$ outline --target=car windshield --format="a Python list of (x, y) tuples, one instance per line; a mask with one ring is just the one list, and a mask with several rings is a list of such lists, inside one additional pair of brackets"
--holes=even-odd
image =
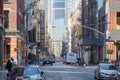
[(29, 75), (40, 74), (38, 68), (34, 67), (27, 67), (26, 69), (25, 67), (24, 74), (25, 75)]
[(47, 57), (44, 59), (48, 60), (52, 60), (52, 57)]
[(118, 68), (114, 65), (110, 64), (102, 64), (104, 65), (100, 65), (100, 69), (105, 70), (116, 70)]

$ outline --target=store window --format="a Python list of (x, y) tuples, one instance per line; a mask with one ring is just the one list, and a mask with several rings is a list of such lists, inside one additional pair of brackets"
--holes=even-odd
[(117, 17), (120, 17), (120, 12), (117, 12)]

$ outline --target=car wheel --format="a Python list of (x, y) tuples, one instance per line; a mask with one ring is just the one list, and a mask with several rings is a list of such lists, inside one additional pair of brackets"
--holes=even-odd
[(94, 74), (94, 79), (98, 79), (97, 78)]
[(98, 74), (97, 80), (102, 80), (100, 78), (100, 74)]
[(96, 72), (94, 72), (94, 79), (97, 79), (96, 74)]
[(43, 67), (45, 64), (46, 63), (43, 63)]
[(51, 62), (51, 67), (53, 65)]

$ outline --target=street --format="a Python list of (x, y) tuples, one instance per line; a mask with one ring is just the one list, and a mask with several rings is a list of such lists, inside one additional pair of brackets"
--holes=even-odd
[(0, 71), (0, 80), (5, 80), (6, 79), (6, 75), (7, 71), (5, 69), (4, 71)]
[(45, 80), (94, 80), (94, 74), (93, 73), (96, 66), (88, 66), (85, 68), (81, 67), (83, 66), (78, 66), (64, 65), (60, 63), (56, 63), (52, 66), (50, 65), (46, 65), (39, 68), (45, 72)]
[[(56, 62), (56, 64), (55, 62), (53, 66), (52, 66), (48, 64), (44, 66), (42, 66), (41, 65), (40, 70), (44, 71), (45, 75), (45, 80), (94, 80), (94, 73), (93, 75), (94, 69), (97, 67), (95, 66), (86, 66), (86, 68), (84, 68), (81, 66), (75, 66), (62, 64), (61, 62)], [(6, 79), (6, 75), (7, 71), (6, 70), (4, 71), (0, 71), (0, 78), (1, 76), (0, 80), (5, 80)]]

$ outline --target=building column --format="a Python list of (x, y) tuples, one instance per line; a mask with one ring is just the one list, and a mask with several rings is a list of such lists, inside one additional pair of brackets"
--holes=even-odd
[(0, 0), (0, 67), (2, 71), (4, 64), (4, 34), (3, 21), (3, 0)]

